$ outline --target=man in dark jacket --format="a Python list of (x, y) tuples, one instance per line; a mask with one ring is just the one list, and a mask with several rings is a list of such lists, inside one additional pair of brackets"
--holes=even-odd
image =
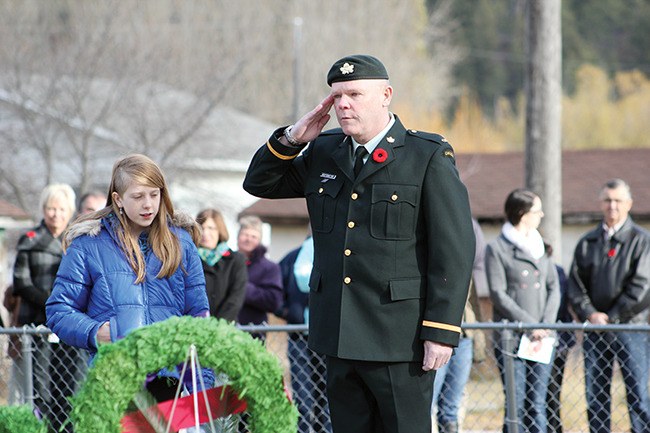
[[(629, 186), (619, 178), (606, 183), (600, 193), (601, 207), (604, 217), (603, 222), (581, 239), (576, 247), (569, 277), (568, 293), (573, 308), (579, 319), (597, 325), (613, 323), (647, 324), (650, 310), (650, 234), (634, 223), (628, 213), (633, 205)], [(649, 366), (648, 349), (650, 341), (647, 332), (593, 332), (585, 335), (584, 346), (588, 416), (591, 433), (610, 432), (611, 416), (611, 403), (610, 390), (614, 361), (618, 359), (626, 388), (632, 433), (650, 432), (650, 403), (648, 393)]]
[[(243, 187), (250, 193), (265, 198), (306, 197), (315, 246), (314, 266), (310, 278), (309, 347), (326, 357), (329, 402), (333, 428), (336, 433), (392, 432), (429, 433), (431, 428), (430, 412), (433, 376), (430, 372), (447, 363), (459, 339), (461, 318), (467, 296), (474, 252), (474, 240), (467, 191), (459, 179), (452, 149), (442, 136), (406, 129), (388, 108), (393, 94), (384, 65), (372, 56), (356, 55), (343, 58), (334, 63), (326, 77), (332, 91), (318, 106), (291, 126), (278, 129), (252, 159)], [(341, 129), (320, 132), (330, 118), (328, 113), (333, 106)]]

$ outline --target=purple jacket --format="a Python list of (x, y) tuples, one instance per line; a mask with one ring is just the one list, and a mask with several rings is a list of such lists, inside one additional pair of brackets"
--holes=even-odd
[(252, 253), (246, 263), (248, 271), (248, 282), (246, 288), (246, 294), (244, 304), (238, 315), (238, 323), (243, 325), (254, 324), (261, 324), (267, 322), (267, 312), (274, 312), (281, 306), (283, 296), (281, 271), (279, 265), (265, 258), (266, 248), (260, 244)]

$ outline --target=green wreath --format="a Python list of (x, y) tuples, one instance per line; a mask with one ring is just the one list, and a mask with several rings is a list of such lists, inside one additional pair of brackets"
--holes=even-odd
[(47, 427), (45, 423), (37, 419), (30, 407), (25, 405), (26, 406), (0, 406), (0, 433), (47, 433)]
[(133, 397), (141, 390), (148, 373), (155, 372), (164, 367), (171, 368), (185, 361), (190, 344), (195, 345), (203, 367), (208, 367), (228, 376), (232, 387), (240, 397), (246, 400), (251, 418), (251, 431), (258, 433), (296, 433), (298, 412), (285, 395), (282, 380), (283, 374), (278, 359), (267, 351), (261, 342), (223, 320), (211, 318), (174, 317), (164, 321), (134, 330), (125, 338), (114, 343), (100, 346), (98, 354), (84, 384), (72, 401), (71, 417), (77, 433), (121, 433), (120, 421)]

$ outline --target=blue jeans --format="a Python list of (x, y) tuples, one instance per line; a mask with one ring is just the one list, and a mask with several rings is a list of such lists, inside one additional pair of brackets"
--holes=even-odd
[[(511, 353), (514, 364), (517, 417), (520, 433), (547, 433), (546, 405), (546, 395), (552, 367), (552, 363), (546, 364), (524, 360)], [(504, 355), (500, 347), (495, 347), (495, 353), (505, 393), (504, 360)], [(504, 423), (503, 431), (507, 433), (507, 428)]]
[(616, 333), (586, 333), (583, 345), (584, 352), (586, 391), (588, 410), (587, 414), (591, 433), (609, 432), (611, 424), (611, 399), (610, 394), (614, 360), (619, 362), (626, 390), (627, 401), (632, 433), (650, 432), (650, 411), (648, 389), (649, 371), (648, 346), (650, 342), (648, 334), (640, 332), (622, 332)]
[(437, 420), (439, 425), (444, 425), (452, 423), (458, 423), (458, 413), (465, 387), (469, 377), (473, 359), (472, 344), (472, 338), (462, 337), (449, 362), (445, 365), (436, 371), (433, 390), (432, 413), (437, 404)]
[(290, 339), (288, 343), (288, 351), (290, 363), (292, 391), (294, 401), (300, 413), (298, 424), (298, 433), (309, 433), (311, 428), (317, 432), (332, 432), (326, 393), (326, 368), (324, 358), (307, 348), (306, 336), (301, 339)]

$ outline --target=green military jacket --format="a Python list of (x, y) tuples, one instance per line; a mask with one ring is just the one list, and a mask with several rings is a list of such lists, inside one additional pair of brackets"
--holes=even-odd
[(458, 175), (451, 146), (439, 135), (406, 130), (397, 117), (395, 123), (368, 158), (358, 178), (354, 179), (350, 152), (351, 140), (340, 129), (324, 132), (304, 149), (283, 145), (278, 139), (284, 128), (278, 129), (253, 157), (244, 182), (244, 189), (253, 195), (266, 198), (306, 197), (314, 241), (314, 265), (310, 280), (309, 346), (318, 353), (346, 359), (391, 362), (422, 361), (424, 339), (457, 346), (460, 333), (460, 325), (470, 280), (475, 244), (467, 192)]

